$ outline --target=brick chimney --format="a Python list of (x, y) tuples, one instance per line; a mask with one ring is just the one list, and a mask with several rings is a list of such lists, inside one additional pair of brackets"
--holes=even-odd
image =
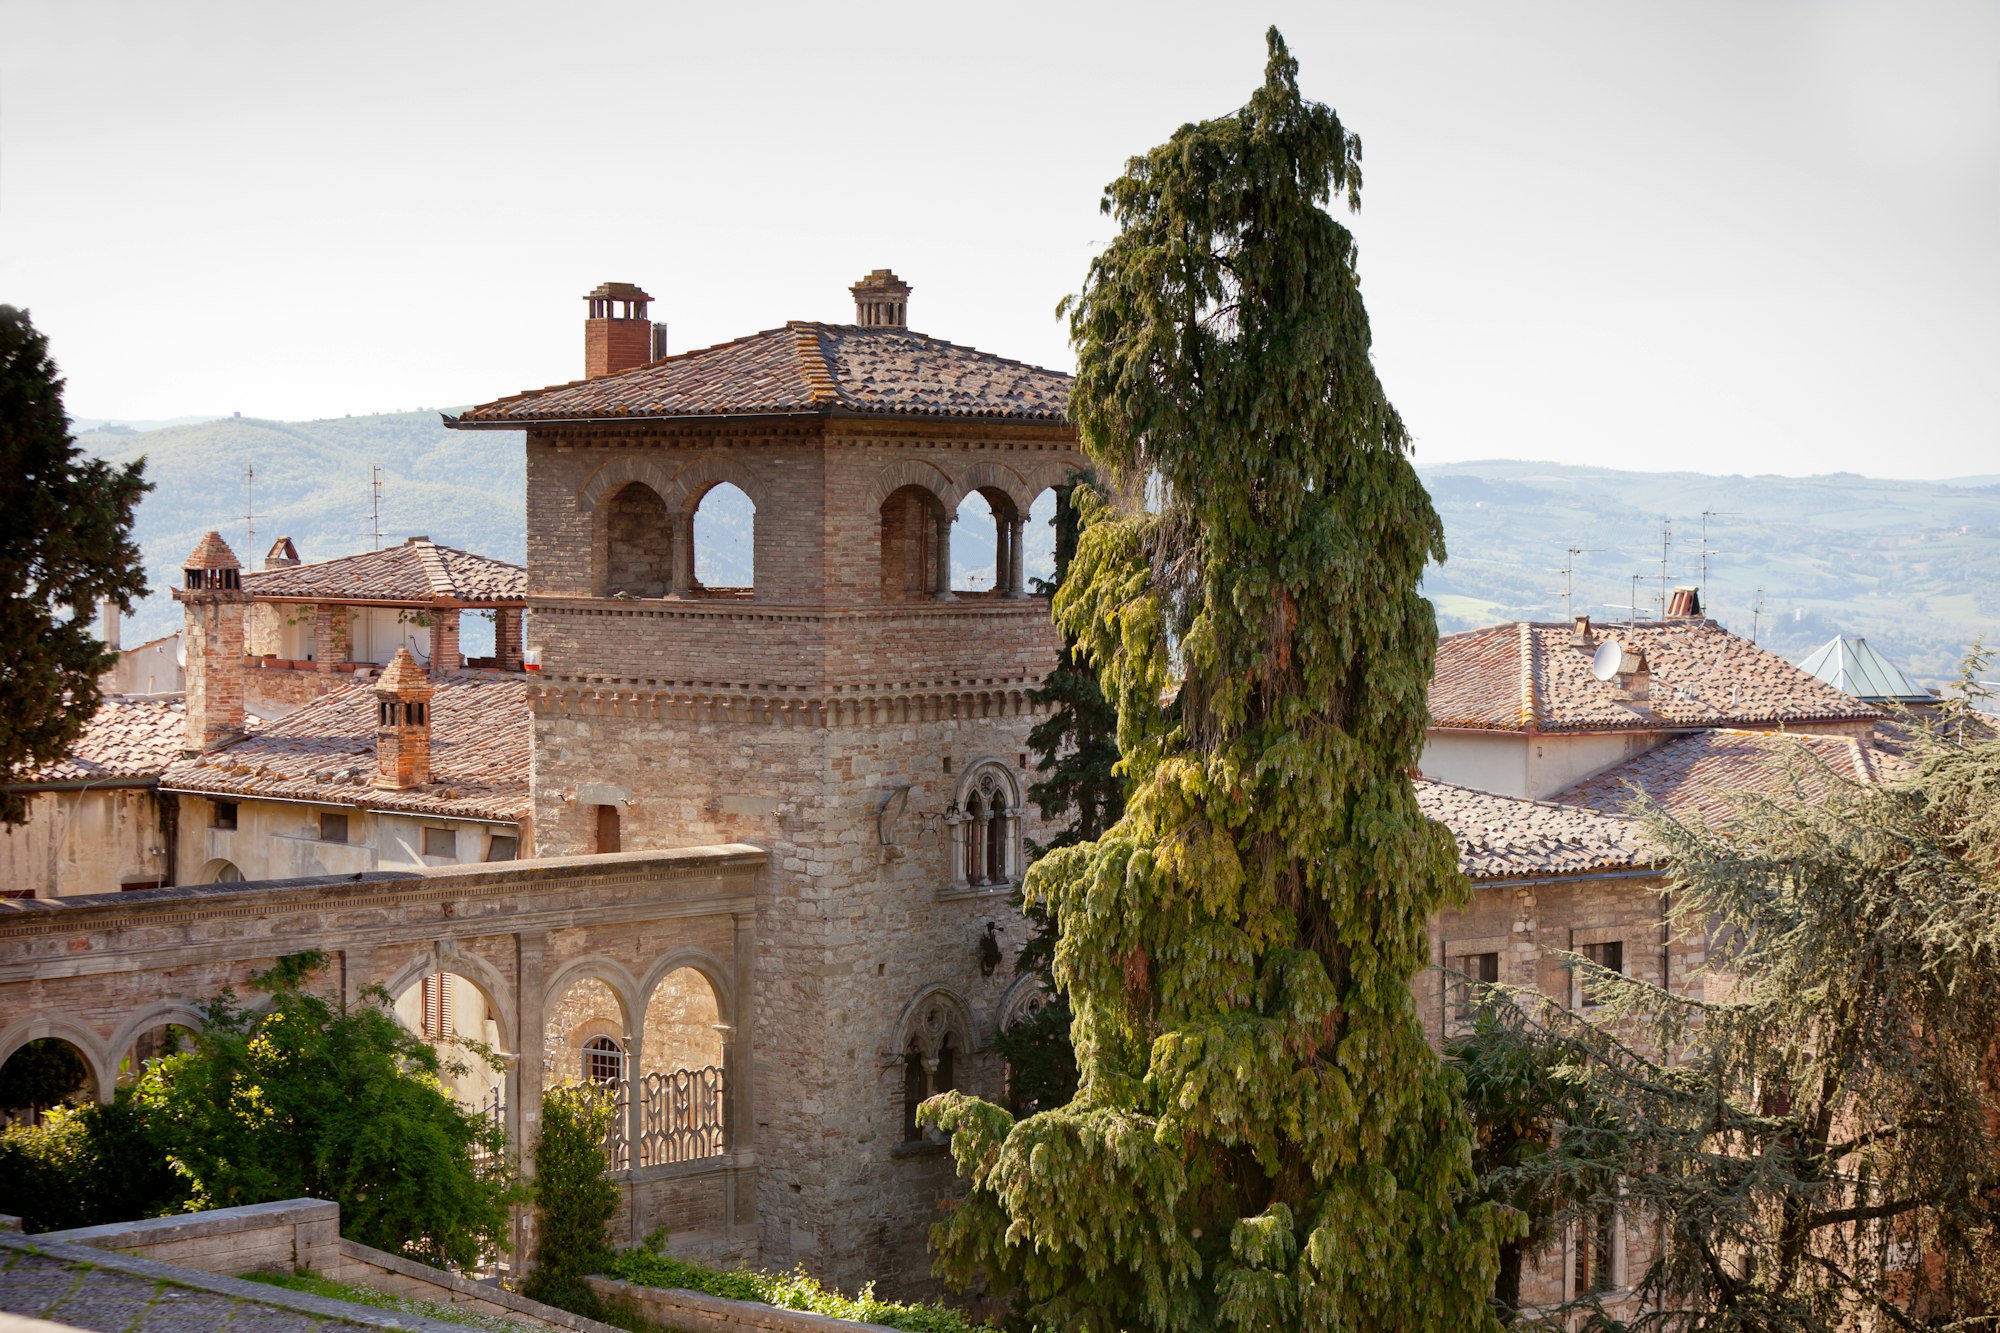
[(1667, 618), (1700, 618), (1702, 614), (1699, 592), (1697, 588), (1690, 586), (1681, 586), (1673, 589), (1667, 610)]
[(605, 282), (586, 295), (590, 310), (586, 325), (586, 378), (594, 379), (644, 365), (654, 357), (655, 327), (646, 316), (651, 297), (636, 285), (622, 282)]
[(295, 567), (301, 563), (297, 549), (290, 536), (280, 536), (264, 557), (262, 568), (266, 570)]
[(430, 706), (433, 690), (429, 679), (405, 648), (399, 648), (374, 687), (378, 705), (376, 744), (377, 772), (372, 785), (378, 788), (404, 790), (425, 785), (430, 777)]
[(912, 288), (887, 268), (872, 271), (851, 287), (856, 305), (855, 324), (868, 327), (907, 327), (907, 299)]
[(186, 748), (191, 754), (242, 735), (244, 731), (244, 641), (248, 596), (242, 588), (239, 562), (220, 534), (210, 530), (184, 563), (184, 586), (173, 590), (173, 597), (184, 605)]

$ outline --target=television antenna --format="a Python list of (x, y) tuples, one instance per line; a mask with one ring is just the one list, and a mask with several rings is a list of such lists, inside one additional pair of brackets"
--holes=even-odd
[(1672, 530), (1669, 521), (1662, 520), (1662, 553), (1660, 559), (1660, 571), (1659, 616), (1664, 621), (1669, 606), (1668, 593), (1669, 563), (1671, 548)]
[(1704, 603), (1708, 600), (1708, 563), (1710, 552), (1708, 537), (1708, 520), (1717, 517), (1736, 517), (1741, 515), (1733, 512), (1704, 510), (1701, 514), (1701, 537), (1699, 586)]
[(1649, 608), (1643, 612), (1638, 604), (1637, 595), (1637, 585), (1643, 579), (1651, 578), (1649, 574), (1642, 573), (1634, 573), (1630, 576), (1631, 584), (1631, 600), (1629, 604), (1605, 603), (1606, 608), (1627, 610), (1630, 623), (1636, 625), (1643, 617), (1653, 615)]
[(380, 525), (380, 507), (383, 487), (382, 470), (379, 465), (371, 465), (371, 479), (370, 483), (371, 501), (370, 534), (376, 551), (381, 549), (383, 534)]
[(1753, 629), (1751, 640), (1753, 644), (1757, 642), (1764, 605), (1764, 590), (1759, 587), (1755, 589), (1752, 611), (1753, 617)]
[(1572, 546), (1567, 548), (1565, 563), (1557, 572), (1563, 576), (1565, 581), (1561, 596), (1565, 606), (1564, 620), (1573, 619), (1573, 582), (1575, 557), (1587, 553), (1598, 553), (1597, 548), (1580, 548)]
[(254, 565), (257, 558), (255, 548), (256, 544), (254, 520), (254, 484), (255, 470), (253, 464), (246, 466), (245, 474), (246, 494), (246, 512), (243, 517), (246, 524), (246, 541), (244, 560)]

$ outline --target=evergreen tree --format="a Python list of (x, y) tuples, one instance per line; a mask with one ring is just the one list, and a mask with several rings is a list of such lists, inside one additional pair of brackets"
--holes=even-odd
[[(1029, 732), (1028, 742), (1043, 778), (1028, 789), (1044, 820), (1058, 828), (1047, 843), (1030, 843), (1031, 860), (1050, 850), (1099, 838), (1123, 814), (1124, 785), (1117, 773), (1116, 712), (1105, 698), (1091, 664), (1078, 653), (1075, 638), (1065, 632), (1063, 655), (1032, 699), (1055, 710)], [(1018, 1115), (1067, 1103), (1074, 1094), (1078, 1075), (1069, 1031), (1073, 1015), (1052, 974), (1057, 922), (1044, 903), (1029, 904), (1019, 894), (1016, 899), (1035, 930), (1016, 958), (1016, 971), (1037, 973), (1047, 999), (1043, 1006), (1019, 1020), (995, 1042), (1008, 1067), (1010, 1109)], [(1081, 474), (1056, 491), (1054, 577), (1038, 587), (1045, 596), (1060, 589), (1073, 559), (1080, 531), (1074, 497), (1077, 486), (1090, 484), (1090, 474)]]
[(134, 507), (150, 485), (142, 480), (142, 461), (118, 469), (82, 455), (69, 431), (62, 400), (63, 382), (27, 312), (0, 303), (0, 824), (18, 824), (26, 818), (25, 797), (5, 787), (17, 774), (61, 759), (102, 701), (97, 677), (116, 660), (92, 633), (97, 602), (107, 596), (127, 612), (146, 589), (140, 553), (131, 536)]
[(1132, 161), (1104, 200), (1122, 228), (1066, 307), (1080, 364), (1071, 405), (1089, 455), (1120, 495), (1147, 494), (1145, 509), (1080, 494), (1084, 533), (1057, 607), (1115, 704), (1129, 785), (1125, 815), (1099, 839), (1055, 850), (1030, 869), (1026, 892), (1059, 922), (1054, 974), (1074, 1005), (1080, 1088), (1071, 1104), (1017, 1121), (1001, 1108), (949, 1093), (924, 1110), (948, 1130), (968, 1195), (932, 1237), (946, 1277), (1024, 1293), (1032, 1319), (1061, 1330), (1488, 1329), (1499, 1245), (1519, 1217), (1492, 1203), (1469, 1204), (1469, 1134), (1452, 1077), (1425, 1042), (1409, 982), (1428, 960), (1428, 918), (1466, 893), (1449, 832), (1421, 816), (1409, 775), (1423, 744), (1436, 624), (1417, 587), (1425, 562), (1442, 556), (1442, 527), (1406, 455), (1409, 437), (1373, 371), (1351, 233), (1324, 209), (1336, 192), (1358, 202), (1360, 145), (1328, 108), (1300, 97), (1296, 65), (1273, 29), (1266, 81), (1240, 112), (1180, 129), (1168, 144)]
[(592, 1318), (604, 1312), (584, 1278), (604, 1271), (612, 1254), (608, 1231), (621, 1201), (618, 1188), (611, 1178), (605, 1140), (619, 1107), (610, 1090), (593, 1084), (546, 1089), (542, 1102), (542, 1128), (536, 1143), (534, 1192), (539, 1209), (539, 1223), (533, 1263), (522, 1291), (531, 1298)]
[[(1648, 833), (1668, 854), (1672, 929), (1708, 944), (1702, 993), (1683, 995), (1573, 959), (1599, 1004), (1587, 1022), (1551, 1002), (1493, 1004), (1474, 1041), (1488, 1067), (1504, 1059), (1573, 1071), (1594, 1113), (1582, 1123), (1561, 1121), (1549, 1151), (1488, 1172), (1489, 1190), (1534, 1193), (1557, 1204), (1538, 1220), (1552, 1232), (1607, 1214), (1641, 1221), (1659, 1245), (1628, 1249), (1626, 1278), (1652, 1313), (1632, 1326), (1699, 1329), (1711, 1333), (1793, 1333), (1842, 1328), (1991, 1328), (2000, 1305), (2000, 743), (1978, 720), (1952, 714), (1908, 734), (1916, 771), (1907, 781), (1872, 787), (1823, 769), (1774, 796), (1746, 798), (1720, 826), (1682, 824), (1654, 810)], [(1588, 1293), (1569, 1314), (1603, 1316)]]

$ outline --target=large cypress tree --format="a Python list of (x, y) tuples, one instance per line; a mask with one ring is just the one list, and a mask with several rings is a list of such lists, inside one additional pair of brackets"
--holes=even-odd
[(27, 312), (0, 304), (0, 824), (20, 823), (26, 816), (25, 800), (3, 786), (21, 772), (64, 756), (100, 703), (98, 676), (116, 660), (92, 632), (98, 599), (110, 598), (126, 611), (146, 589), (140, 553), (131, 536), (134, 506), (148, 486), (138, 461), (119, 469), (82, 455), (69, 431), (62, 400), (63, 382)]
[(1409, 980), (1428, 961), (1427, 918), (1464, 893), (1449, 832), (1420, 815), (1409, 774), (1423, 743), (1436, 626), (1417, 584), (1427, 559), (1442, 556), (1442, 527), (1407, 457), (1408, 435), (1375, 376), (1351, 233), (1325, 210), (1335, 193), (1358, 203), (1360, 145), (1329, 108), (1300, 97), (1296, 64), (1273, 29), (1266, 81), (1240, 112), (1183, 128), (1109, 187), (1104, 205), (1122, 227), (1067, 307), (1080, 366), (1072, 403), (1086, 450), (1120, 495), (1148, 494), (1145, 506), (1084, 500), (1085, 531), (1056, 612), (1099, 666), (1131, 783), (1127, 812), (1103, 837), (1046, 855), (1030, 871), (1027, 896), (1052, 907), (1061, 926), (1054, 971), (1072, 1000), (1081, 1085), (1073, 1103), (1015, 1122), (1004, 1109), (950, 1093), (925, 1112), (948, 1129), (969, 1194), (933, 1236), (945, 1276), (1022, 1294), (1035, 1321), (1062, 1330), (1489, 1329), (1498, 1244), (1518, 1215), (1469, 1202), (1469, 1135), (1451, 1077), (1424, 1040)]

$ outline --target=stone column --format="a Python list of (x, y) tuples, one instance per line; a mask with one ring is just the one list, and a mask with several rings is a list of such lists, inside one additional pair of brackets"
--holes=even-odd
[(951, 528), (955, 517), (948, 513), (936, 518), (935, 566), (933, 580), (933, 599), (941, 601), (956, 600), (951, 590)]
[(728, 1123), (725, 1133), (728, 1150), (740, 1158), (755, 1151), (756, 1123), (751, 1051), (756, 941), (756, 913), (742, 912), (734, 915), (732, 1030), (725, 1041), (724, 1060)]
[(1005, 582), (1007, 597), (1020, 597), (1025, 595), (1023, 543), (1025, 528), (1025, 519), (1018, 517), (1008, 520), (1006, 525), (1009, 535), (1007, 546), (1009, 564)]
[[(645, 1036), (643, 1011), (628, 1020), (623, 1038), (626, 1053), (622, 1066), (626, 1103), (625, 1113), (626, 1117), (627, 1167), (636, 1171), (642, 1164), (642, 1134), (644, 1127), (644, 1089), (642, 1060)], [(635, 1227), (638, 1220), (635, 1209), (633, 1220)]]
[(315, 608), (314, 631), (314, 655), (317, 668), (321, 673), (331, 673), (351, 660), (350, 625), (347, 606), (339, 604), (320, 604)]
[(431, 674), (435, 675), (459, 671), (464, 663), (460, 645), (460, 611), (456, 608), (430, 611)]
[(995, 522), (995, 553), (993, 591), (1000, 595), (1010, 595), (1011, 554), (1009, 544), (1012, 533), (1012, 525), (1006, 520), (996, 515)]
[(517, 607), (500, 607), (495, 610), (495, 655), (498, 668), (505, 671), (518, 671), (522, 669), (522, 655), (523, 611)]
[(668, 595), (678, 597), (689, 596), (693, 585), (693, 565), (692, 514), (669, 515), (668, 532), (670, 563), (668, 578)]
[[(516, 1020), (513, 1041), (517, 1055), (507, 1072), (507, 1128), (523, 1178), (533, 1178), (531, 1146), (539, 1130), (546, 1020), (546, 966), (545, 961), (546, 933), (536, 932), (515, 935)], [(514, 1221), (514, 1254), (517, 1271), (532, 1252), (532, 1208), (516, 1207)]]

